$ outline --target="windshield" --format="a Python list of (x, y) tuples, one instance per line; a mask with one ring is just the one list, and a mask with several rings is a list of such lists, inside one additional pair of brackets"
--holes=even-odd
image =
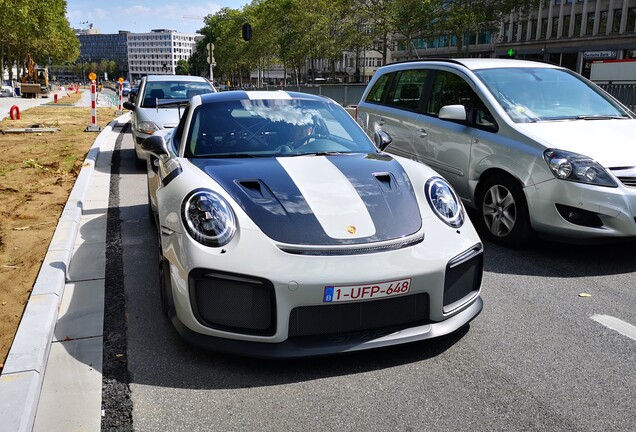
[(588, 83), (572, 72), (560, 69), (523, 67), (519, 68), (486, 69), (475, 72), (491, 92), (513, 121), (517, 123), (558, 120), (601, 118), (630, 118), (629, 114), (607, 96), (598, 88)]
[(153, 81), (146, 83), (142, 107), (155, 107), (157, 99), (163, 100), (178, 99), (189, 99), (198, 94), (210, 93), (214, 91), (212, 87), (208, 82), (200, 81), (194, 82), (172, 81)]
[(333, 103), (326, 101), (303, 100), (297, 99), (277, 100), (240, 100), (224, 102), (209, 103), (198, 106), (194, 112), (189, 131), (185, 153), (185, 157), (248, 157), (295, 156), (308, 154), (355, 153), (371, 153), (377, 151), (372, 142), (344, 109)]

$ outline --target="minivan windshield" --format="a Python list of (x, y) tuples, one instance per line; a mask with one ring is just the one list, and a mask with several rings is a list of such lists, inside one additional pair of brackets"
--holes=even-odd
[(194, 96), (200, 94), (215, 92), (210, 83), (203, 81), (195, 81), (191, 82), (185, 81), (148, 81), (146, 85), (141, 107), (155, 107), (157, 99), (162, 100), (190, 99)]
[(626, 118), (633, 118), (630, 114), (609, 98), (599, 89), (588, 83), (572, 72), (567, 70), (539, 67), (524, 67), (522, 68), (502, 68), (478, 70), (475, 73), (488, 88), (492, 94), (514, 122), (521, 123), (543, 121), (589, 119)]
[(378, 151), (364, 132), (344, 109), (331, 102), (299, 99), (248, 100), (240, 100), (205, 103), (195, 108), (190, 125), (185, 152), (185, 157), (268, 157), (295, 156), (311, 154), (374, 153)]

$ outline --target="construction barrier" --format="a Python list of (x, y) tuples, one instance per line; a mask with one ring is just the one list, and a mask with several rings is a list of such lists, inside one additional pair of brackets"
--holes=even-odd
[(20, 120), (21, 116), (20, 115), (20, 110), (18, 106), (17, 105), (13, 105), (10, 109), (9, 113), (10, 115), (10, 119), (13, 120)]
[(122, 100), (123, 86), (123, 82), (120, 82), (119, 85), (119, 96), (118, 111), (121, 112), (122, 110)]
[(101, 131), (101, 127), (97, 125), (97, 117), (96, 102), (97, 98), (96, 91), (96, 85), (94, 80), (91, 85), (91, 123), (84, 131)]

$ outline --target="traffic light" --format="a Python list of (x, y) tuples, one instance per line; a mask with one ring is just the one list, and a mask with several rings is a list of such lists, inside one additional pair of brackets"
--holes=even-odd
[(242, 36), (243, 40), (248, 41), (251, 39), (252, 35), (252, 29), (250, 24), (248, 23), (244, 23), (242, 26)]

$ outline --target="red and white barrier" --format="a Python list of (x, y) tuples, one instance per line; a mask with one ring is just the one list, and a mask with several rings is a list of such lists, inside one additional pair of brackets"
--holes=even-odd
[(97, 100), (96, 89), (96, 84), (94, 80), (91, 85), (91, 123), (84, 131), (101, 131), (101, 127), (97, 125), (96, 100)]
[(118, 109), (116, 113), (116, 115), (121, 115), (123, 114), (122, 107), (122, 100), (123, 86), (123, 82), (119, 82), (119, 86), (118, 103)]

